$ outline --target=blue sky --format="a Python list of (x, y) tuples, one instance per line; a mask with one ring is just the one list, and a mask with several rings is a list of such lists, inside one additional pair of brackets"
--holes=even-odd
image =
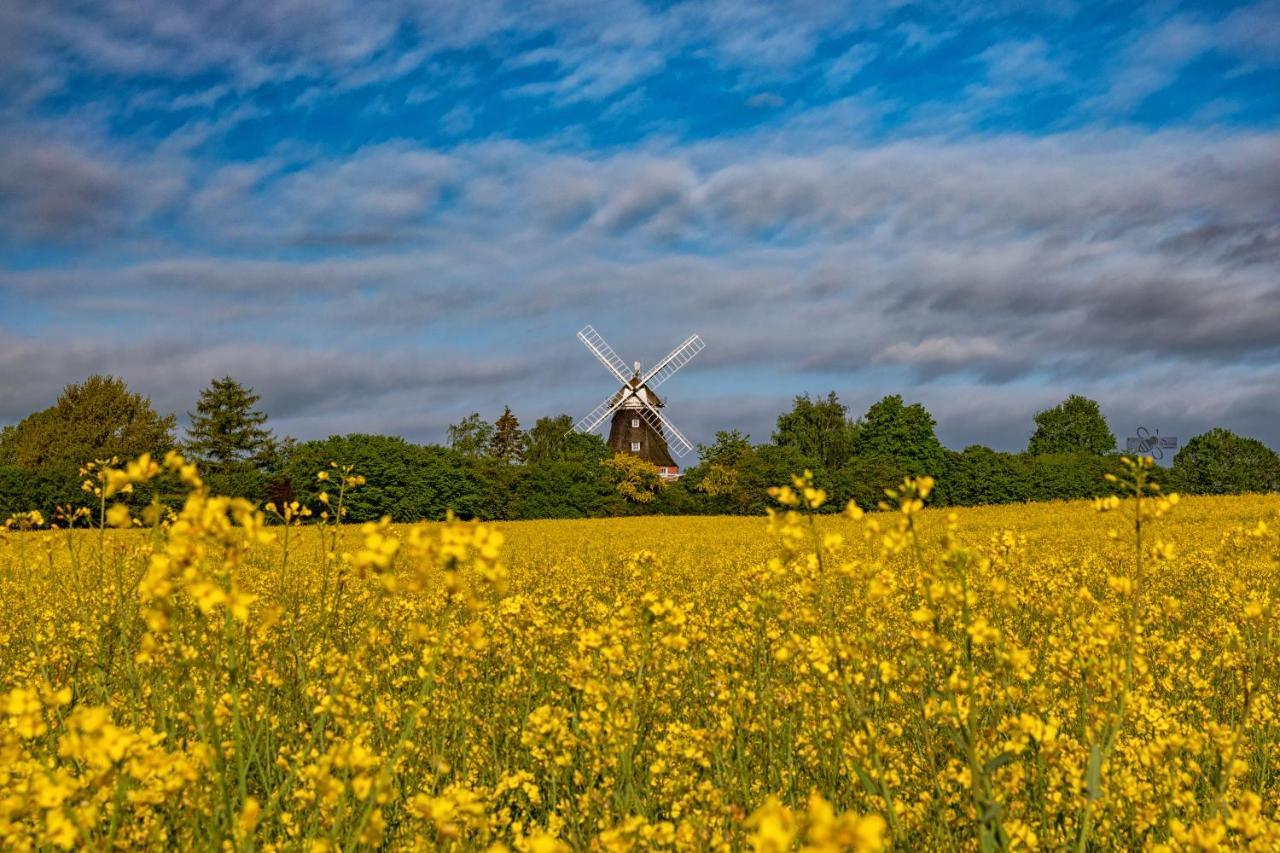
[(540, 415), (587, 412), (613, 389), (573, 333), (590, 322), (629, 360), (650, 361), (696, 330), (709, 348), (666, 387), (670, 417), (696, 441), (735, 427), (763, 440), (792, 395), (836, 390), (856, 414), (888, 392), (927, 404), (946, 444), (1021, 448), (1035, 412), (1074, 392), (1099, 398), (1121, 441), (1139, 425), (1184, 437), (1218, 424), (1280, 444), (1280, 3), (883, 3), (787, 2), (550, 3), (261, 0), (215, 4), (136, 2), (7, 4), (0, 15), (0, 419), (12, 423), (92, 372), (112, 372), (180, 416), (211, 377), (228, 373), (257, 388), (277, 430), (304, 438), (363, 429), (437, 442), (447, 424), (474, 410), (493, 418), (509, 402), (527, 425)]

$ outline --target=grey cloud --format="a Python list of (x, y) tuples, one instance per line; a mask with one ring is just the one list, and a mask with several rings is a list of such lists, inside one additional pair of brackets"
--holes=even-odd
[[(700, 331), (711, 346), (677, 389), (674, 405), (714, 398), (746, 372), (762, 398), (786, 400), (795, 388), (827, 383), (858, 401), (905, 387), (929, 390), (956, 424), (956, 441), (994, 427), (946, 389), (987, 383), (977, 399), (1010, 400), (1009, 415), (1076, 390), (1106, 393), (1119, 375), (1162, 367), (1188, 369), (1162, 380), (1179, 393), (1247, 371), (1259, 376), (1276, 361), (1280, 306), (1272, 262), (1280, 216), (1280, 146), (1274, 133), (1079, 131), (1036, 140), (1014, 135), (831, 144), (827, 131), (800, 125), (781, 142), (772, 132), (686, 145), (655, 141), (639, 150), (586, 154), (569, 147), (495, 141), (430, 152), (400, 140), (333, 157), (298, 149), (222, 170), (171, 150), (87, 210), (119, 235), (86, 247), (76, 265), (2, 271), (0, 287), (18, 311), (71, 291), (78, 297), (58, 309), (59, 329), (32, 318), (25, 335), (57, 341), (67, 325), (83, 333), (86, 348), (60, 357), (52, 345), (9, 360), (54, 366), (32, 380), (46, 394), (94, 369), (110, 369), (155, 386), (179, 409), (219, 365), (244, 371), (299, 428), (321, 430), (326, 415), (359, 408), (356, 420), (428, 424), (508, 399), (534, 412), (552, 404), (546, 376), (555, 377), (555, 398), (590, 403), (602, 394), (592, 367), (571, 361), (572, 332), (590, 321), (642, 359), (654, 358), (689, 331)], [(191, 342), (170, 350), (107, 343), (126, 326), (148, 341), (195, 322), (220, 345)], [(92, 149), (109, 174), (130, 175), (132, 149)], [(172, 215), (163, 241), (142, 225), (162, 207)], [(470, 357), (497, 368), (463, 373), (451, 386), (447, 377)], [(1220, 397), (1224, 410), (1256, 424), (1241, 399)], [(7, 400), (2, 415), (19, 416), (32, 399)], [(21, 203), (33, 211), (41, 204), (36, 187)], [(309, 372), (330, 377), (328, 386), (310, 385)], [(164, 188), (191, 186), (191, 198)]]
[[(335, 349), (240, 342), (232, 344), (164, 338), (112, 343), (55, 343), (0, 335), (0, 372), (27, 377), (22, 385), (6, 387), (0, 397), (0, 422), (14, 422), (32, 411), (52, 404), (62, 387), (96, 372), (110, 372), (125, 377), (133, 389), (150, 395), (159, 411), (176, 411), (180, 417), (193, 406), (197, 392), (215, 376), (231, 374), (260, 392), (264, 409), (283, 422), (317, 419), (317, 425), (336, 414), (406, 408), (419, 414), (432, 409), (450, 410), (472, 390), (481, 388), (487, 396), (497, 387), (515, 387), (532, 376), (538, 365), (522, 358), (465, 356), (441, 347), (383, 354)], [(309, 438), (327, 434), (322, 427)]]

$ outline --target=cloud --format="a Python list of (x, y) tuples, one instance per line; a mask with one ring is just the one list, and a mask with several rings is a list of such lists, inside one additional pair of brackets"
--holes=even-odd
[(823, 73), (826, 84), (833, 89), (840, 89), (849, 84), (870, 62), (874, 60), (879, 51), (875, 45), (867, 43), (860, 43), (854, 45), (830, 62), (826, 67)]
[(1267, 1), (1238, 8), (1219, 18), (1184, 13), (1169, 17), (1139, 36), (1119, 54), (1106, 89), (1086, 104), (1087, 108), (1110, 113), (1126, 113), (1136, 108), (1148, 97), (1172, 85), (1184, 67), (1193, 60), (1212, 52), (1246, 66), (1257, 65), (1273, 67), (1280, 62), (1280, 3)]
[(782, 97), (772, 92), (761, 92), (748, 98), (746, 102), (747, 106), (756, 109), (775, 109), (784, 105), (785, 101)]
[[(581, 4), (438, 3), (426, 11), (390, 0), (311, 13), (289, 0), (221, 14), (147, 1), (89, 11), (62, 5), (0, 13), (24, 35), (0, 86), (28, 93), (0, 110), (0, 140), (0, 367), (25, 377), (0, 391), (0, 420), (19, 417), (95, 369), (119, 372), (180, 412), (210, 375), (229, 371), (266, 391), (273, 414), (304, 438), (346, 428), (394, 430), (429, 439), (459, 414), (518, 405), (523, 418), (585, 408), (608, 392), (571, 335), (590, 321), (631, 358), (653, 359), (695, 329), (710, 346), (670, 389), (673, 418), (697, 440), (728, 424), (767, 437), (773, 414), (797, 392), (836, 389), (857, 409), (894, 390), (921, 397), (937, 414), (949, 442), (1024, 443), (1030, 413), (1075, 391), (1095, 395), (1127, 421), (1142, 418), (1185, 431), (1216, 420), (1280, 439), (1264, 383), (1274, 376), (1280, 321), (1280, 133), (1240, 125), (1155, 128), (1062, 122), (1052, 134), (973, 128), (1032, 93), (1096, 97), (1097, 116), (1129, 111), (1201, 56), (1229, 57), (1245, 74), (1272, 61), (1266, 5), (1148, 21), (1102, 75), (1081, 70), (1091, 57), (1046, 36), (992, 25), (958, 66), (966, 75), (931, 125), (880, 70), (954, 37), (915, 26), (891, 31), (906, 13), (822, 3), (619, 4), (607, 16)], [(693, 117), (662, 112), (657, 75), (676, 64), (720, 88), (732, 113), (755, 101), (748, 129), (700, 129)], [(324, 99), (359, 89), (350, 101), (408, 113), (431, 132), (356, 114), (335, 140), (303, 135), (254, 95), (272, 91), (308, 122), (325, 120)], [(126, 83), (63, 115), (26, 89), (42, 76), (56, 89), (78, 73)], [(552, 130), (520, 139), (502, 129), (503, 110), (526, 111)], [(956, 37), (936, 54), (962, 54), (969, 41)]]

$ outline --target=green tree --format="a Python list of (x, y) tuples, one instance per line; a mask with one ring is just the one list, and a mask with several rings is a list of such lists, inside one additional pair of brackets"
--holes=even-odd
[(747, 435), (737, 430), (716, 432), (712, 445), (698, 444), (699, 464), (682, 478), (684, 485), (715, 500), (724, 507), (721, 511), (735, 511), (742, 502), (739, 492), (739, 469), (745, 458), (755, 452)]
[(275, 454), (275, 440), (272, 432), (264, 427), (268, 416), (254, 407), (261, 395), (227, 376), (213, 381), (200, 393), (195, 412), (189, 412), (190, 425), (187, 429), (186, 452), (210, 474), (226, 474), (251, 470), (263, 470), (269, 467)]
[(1280, 490), (1280, 456), (1258, 440), (1240, 436), (1226, 429), (1215, 428), (1191, 438), (1174, 458), (1171, 471), (1173, 486), (1187, 492), (1202, 494), (1225, 494), (1249, 492), (1272, 492)]
[(594, 465), (576, 461), (551, 460), (528, 464), (518, 486), (513, 516), (522, 519), (555, 518), (586, 518), (606, 514), (613, 491), (603, 468), (598, 462)]
[(12, 514), (36, 510), (41, 512), (49, 519), (54, 519), (56, 506), (82, 503), (83, 494), (74, 478), (52, 477), (39, 471), (12, 465), (0, 466), (0, 524)]
[(80, 384), (68, 385), (51, 408), (34, 413), (0, 435), (0, 462), (42, 472), (52, 477), (74, 479), (83, 463), (114, 456), (127, 461), (147, 451), (157, 456), (174, 448), (176, 417), (172, 414), (162, 416), (156, 413), (149, 398), (129, 391), (124, 381), (113, 376), (95, 375)]
[(1073, 394), (1057, 406), (1041, 411), (1035, 415), (1036, 429), (1029, 440), (1027, 452), (1033, 454), (1089, 453), (1099, 455), (1110, 453), (1116, 448), (1116, 440), (1097, 402), (1079, 395)]
[(493, 433), (490, 440), (489, 453), (493, 458), (512, 464), (523, 462), (525, 451), (525, 436), (520, 427), (519, 422), (509, 406), (505, 406), (503, 413), (495, 423)]
[(835, 391), (830, 391), (826, 399), (812, 399), (807, 395), (795, 397), (791, 411), (780, 414), (772, 438), (774, 444), (794, 448), (818, 466), (830, 470), (840, 467), (852, 454), (859, 429), (848, 417), (847, 407), (839, 401)]
[(1025, 500), (1029, 489), (1026, 465), (1015, 456), (993, 450), (981, 445), (970, 445), (960, 453), (949, 453), (945, 473), (939, 480), (936, 499), (941, 503), (956, 505), (974, 505), (1015, 502)]
[(890, 395), (871, 406), (861, 421), (853, 447), (854, 455), (866, 459), (887, 459), (899, 465), (905, 473), (915, 476), (928, 475), (937, 476), (941, 474), (945, 465), (945, 450), (935, 434), (936, 421), (920, 403), (905, 405), (901, 395)]
[(480, 458), (488, 453), (494, 434), (494, 425), (483, 420), (478, 413), (472, 413), (456, 424), (450, 425), (447, 432), (447, 443), (451, 449), (469, 458)]
[(811, 466), (812, 462), (795, 447), (770, 444), (752, 446), (747, 437), (736, 431), (718, 432), (714, 444), (699, 446), (702, 462), (682, 477), (679, 486), (690, 495), (702, 495), (701, 511), (725, 514), (760, 514), (770, 504), (767, 491), (770, 486), (790, 483), (793, 475)]
[(531, 463), (540, 463), (563, 460), (573, 428), (573, 418), (566, 413), (557, 416), (539, 418), (528, 431), (526, 437), (526, 460)]
[(316, 472), (329, 469), (329, 462), (337, 462), (340, 466), (353, 465), (356, 473), (366, 477), (366, 484), (352, 491), (347, 498), (348, 522), (372, 521), (389, 514), (395, 521), (408, 522), (443, 518), (447, 510), (452, 509), (464, 516), (473, 515), (476, 498), (476, 485), (469, 475), (459, 454), (443, 447), (414, 445), (398, 437), (362, 434), (348, 434), (325, 439), (298, 443), (291, 454), (286, 469), (293, 492), (299, 500), (317, 510), (322, 509), (317, 498), (321, 491), (333, 492), (332, 484), (317, 482)]
[(886, 457), (868, 457), (852, 456), (838, 469), (823, 475), (818, 484), (829, 491), (828, 507), (833, 510), (842, 510), (851, 499), (863, 510), (873, 510), (886, 499), (885, 490), (900, 486), (907, 473), (896, 460)]
[(1116, 486), (1105, 479), (1107, 474), (1119, 476), (1125, 472), (1118, 456), (1104, 456), (1089, 452), (1077, 451), (1068, 453), (1028, 454), (1021, 457), (1027, 472), (1027, 499), (1036, 501), (1085, 499), (1116, 493)]

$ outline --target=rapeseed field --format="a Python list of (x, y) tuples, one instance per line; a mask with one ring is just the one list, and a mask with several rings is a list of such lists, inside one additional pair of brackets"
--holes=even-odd
[[(1020, 505), (945, 512), (927, 509), (930, 479), (905, 482), (877, 513), (826, 513), (825, 496), (804, 477), (773, 491), (778, 508), (767, 519), (641, 518), (598, 521), (341, 526), (342, 503), (362, 478), (336, 467), (319, 475), (328, 490), (317, 507), (259, 507), (207, 494), (194, 467), (175, 455), (85, 469), (97, 510), (52, 520), (34, 513), (9, 519), (0, 547), (0, 846), (14, 850), (50, 848), (680, 850), (1280, 849), (1280, 726), (1277, 716), (1279, 558), (1275, 496), (1178, 499), (1151, 486), (1145, 463), (1130, 464), (1121, 497), (1090, 503)], [(131, 489), (160, 476), (180, 478), (189, 494), (178, 513), (123, 504)]]

